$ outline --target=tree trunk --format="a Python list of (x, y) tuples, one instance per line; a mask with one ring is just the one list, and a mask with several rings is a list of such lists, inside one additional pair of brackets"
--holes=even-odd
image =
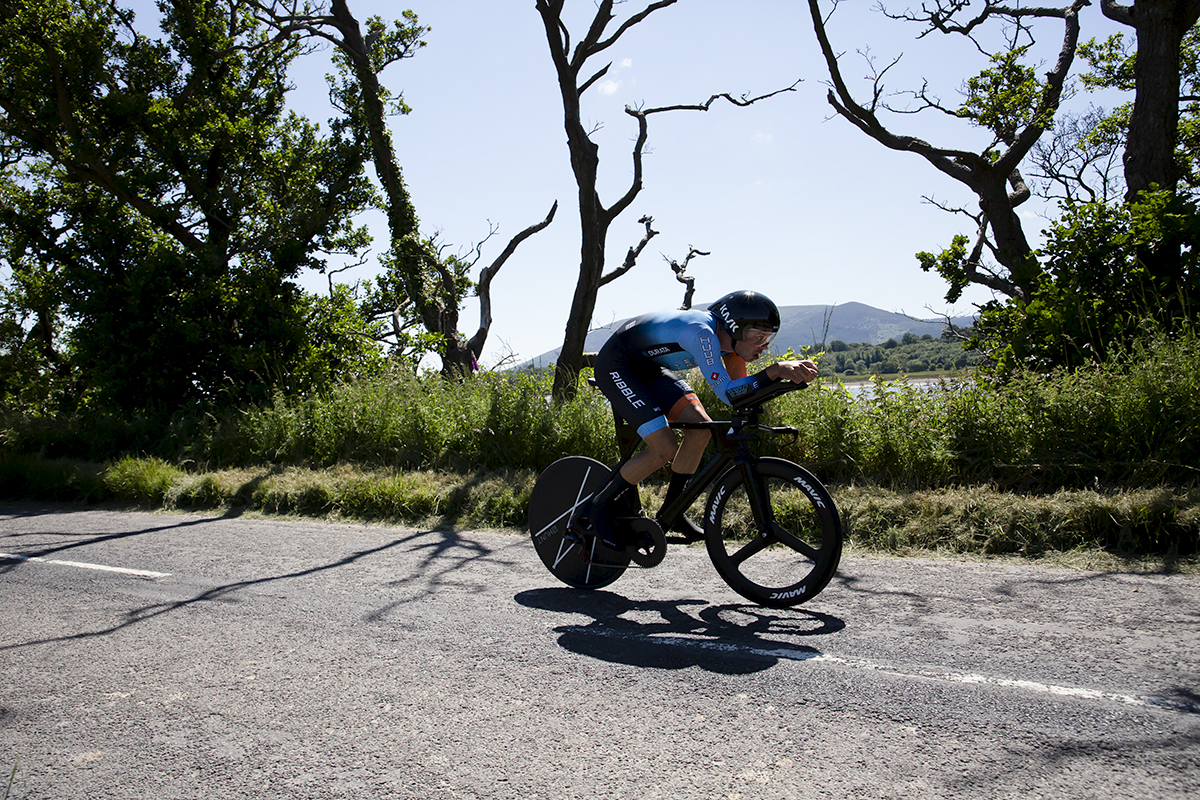
[(1186, 27), (1180, 27), (1180, 9), (1186, 4), (1173, 0), (1138, 0), (1134, 10), (1137, 45), (1135, 72), (1136, 95), (1131, 116), (1124, 161), (1128, 200), (1135, 200), (1139, 194), (1152, 188), (1173, 189), (1178, 178), (1174, 155), (1178, 121), (1179, 71), (1179, 48)]
[(1118, 22), (1135, 27), (1137, 50), (1135, 66), (1135, 96), (1124, 156), (1124, 167), (1127, 189), (1126, 199), (1133, 202), (1141, 192), (1156, 187), (1173, 191), (1179, 175), (1175, 157), (1178, 127), (1180, 48), (1183, 37), (1200, 16), (1200, 0), (1139, 0), (1128, 8), (1107, 0), (1102, 4), (1105, 15)]
[(596, 303), (597, 293), (604, 264), (604, 252), (607, 226), (593, 218), (583, 220), (580, 272), (565, 331), (563, 346), (556, 364), (553, 396), (560, 399), (574, 397), (579, 373), (582, 367), (585, 342)]
[(367, 46), (361, 34), (360, 25), (350, 11), (345, 0), (332, 0), (330, 10), (343, 42), (342, 51), (350, 61), (360, 88), (366, 117), (364, 122), (368, 130), (376, 175), (382, 184), (387, 201), (387, 215), (393, 247), (397, 247), (399, 242), (417, 231), (418, 222), (394, 154), (390, 133), (386, 124), (386, 110), (383, 104), (377, 75), (371, 64)]

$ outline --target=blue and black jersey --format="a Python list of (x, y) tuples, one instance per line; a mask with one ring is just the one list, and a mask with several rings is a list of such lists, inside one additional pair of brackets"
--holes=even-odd
[(595, 367), (597, 383), (619, 414), (635, 426), (642, 437), (667, 425), (678, 413), (680, 401), (688, 397), (696, 402), (690, 386), (676, 375), (675, 371), (698, 368), (720, 399), (730, 404), (772, 382), (763, 374), (747, 375), (745, 361), (734, 353), (722, 353), (713, 314), (706, 310), (654, 312), (623, 323), (600, 350)]
[[(616, 346), (629, 358), (639, 357), (673, 371), (699, 368), (719, 398), (729, 403), (769, 382), (765, 376), (747, 375), (744, 361), (731, 353), (722, 354), (715, 326), (715, 318), (710, 311), (691, 310), (661, 312), (641, 316), (625, 322), (604, 347)], [(731, 375), (730, 365), (737, 374)]]

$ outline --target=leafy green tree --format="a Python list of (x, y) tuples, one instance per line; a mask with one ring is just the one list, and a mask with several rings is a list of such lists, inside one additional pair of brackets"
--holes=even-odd
[[(961, 234), (940, 255), (921, 253), (917, 256), (923, 271), (937, 270), (950, 285), (946, 301), (955, 303), (968, 285), (979, 284), (1012, 299), (1029, 295), (1038, 284), (1042, 271), (1016, 210), (1032, 195), (1019, 168), (1054, 118), (1062, 101), (1064, 86), (1072, 66), (1079, 34), (1079, 12), (1089, 0), (1075, 0), (1064, 7), (1002, 6), (988, 4), (972, 16), (968, 4), (957, 0), (935, 0), (922, 6), (921, 11), (894, 16), (921, 25), (923, 36), (937, 32), (971, 37), (982, 52), (990, 52), (978, 37), (987, 25), (1010, 25), (1015, 33), (1003, 50), (990, 53), (989, 66), (966, 81), (964, 102), (957, 108), (946, 107), (925, 88), (913, 93), (915, 108), (892, 108), (884, 81), (887, 68), (873, 73), (867, 101), (857, 100), (844, 78), (839, 55), (827, 33), (832, 16), (824, 16), (818, 0), (809, 0), (810, 17), (832, 81), (828, 99), (835, 111), (885, 148), (921, 155), (932, 167), (967, 186), (978, 199), (979, 213), (955, 209), (975, 220), (975, 241)], [(969, 127), (984, 131), (990, 138), (981, 148), (970, 150), (954, 145), (936, 145), (916, 136), (895, 133), (884, 124), (889, 114), (907, 114), (927, 111), (964, 120)], [(1034, 66), (1025, 63), (1035, 25), (1048, 21), (1061, 25), (1062, 39), (1056, 62), (1040, 78)], [(1000, 265), (993, 269), (983, 261), (987, 253)]]
[[(351, 127), (369, 143), (369, 157), (382, 188), (391, 244), (381, 261), (385, 272), (365, 290), (364, 311), (370, 320), (392, 320), (389, 335), (396, 356), (413, 365), (426, 353), (437, 353), (442, 359), (442, 374), (448, 378), (461, 377), (475, 368), (491, 326), (490, 283), (520, 242), (551, 224), (558, 204), (554, 203), (545, 220), (530, 226), (513, 237), (501, 255), (481, 271), (478, 283), (469, 277), (479, 258), (478, 248), (474, 259), (442, 255), (434, 239), (421, 235), (419, 219), (392, 144), (388, 119), (411, 111), (401, 95), (391, 92), (382, 82), (379, 75), (392, 64), (415, 55), (426, 44), (422, 37), (430, 31), (411, 9), (390, 23), (377, 15), (367, 18), (365, 26), (354, 16), (347, 0), (332, 0), (327, 4), (306, 0), (252, 0), (259, 19), (296, 43), (316, 39), (334, 44), (334, 61), (340, 68), (332, 96)], [(479, 294), (481, 309), (480, 327), (469, 339), (458, 331), (461, 305), (472, 289)]]
[(1138, 0), (1126, 6), (1112, 0), (1102, 0), (1101, 6), (1106, 17), (1135, 29), (1137, 41), (1137, 56), (1130, 65), (1135, 98), (1128, 117), (1128, 128), (1123, 159), (1127, 190), (1126, 201), (1134, 202), (1142, 192), (1174, 189), (1180, 175), (1175, 157), (1181, 93), (1181, 65), (1187, 61), (1182, 57), (1186, 35), (1200, 17), (1200, 0)]
[[(936, 0), (893, 18), (921, 23), (924, 33), (967, 35), (985, 52), (979, 33), (991, 21), (1010, 22), (1006, 47), (990, 54), (990, 65), (964, 83), (964, 102), (956, 108), (944, 107), (924, 89), (914, 93), (918, 111), (941, 111), (991, 133), (992, 143), (979, 152), (931, 145), (915, 137), (892, 134), (879, 115), (890, 110), (881, 70), (875, 74), (869, 103), (856, 102), (843, 78), (816, 0), (810, 0), (813, 22), (833, 80), (829, 99), (839, 113), (886, 147), (922, 154), (934, 167), (966, 184), (979, 197), (979, 214), (956, 208), (976, 222), (975, 236), (957, 235), (941, 253), (917, 253), (922, 270), (938, 272), (949, 284), (946, 300), (955, 303), (970, 284), (988, 287), (999, 298), (983, 306), (973, 345), (993, 357), (1001, 373), (1019, 366), (1046, 369), (1100, 358), (1149, 319), (1169, 330), (1197, 314), (1192, 258), (1196, 208), (1186, 199), (1172, 196), (1179, 176), (1176, 142), (1191, 143), (1191, 107), (1180, 123), (1179, 104), (1195, 104), (1195, 37), (1187, 34), (1200, 13), (1199, 0), (1139, 0), (1129, 7), (1103, 0), (1104, 15), (1137, 29), (1137, 54), (1126, 53), (1120, 37), (1079, 45), (1081, 0), (1062, 8), (986, 5), (977, 12), (966, 2)], [(1047, 233), (1047, 247), (1035, 252), (1014, 210), (1033, 193), (1021, 173), (1022, 164), (1030, 154), (1048, 195), (1064, 200), (1063, 219)], [(1078, 51), (1092, 70), (1081, 75), (1084, 86), (1133, 89), (1134, 103), (1111, 114), (1094, 109), (1082, 116), (1060, 115), (1060, 104)], [(1027, 59), (1035, 25), (1042, 19), (1062, 20), (1064, 34), (1056, 63), (1042, 76)], [(1116, 195), (1113, 168), (1123, 158), (1126, 204), (1112, 205)]]
[[(1131, 204), (1082, 203), (1065, 205), (1062, 218), (1049, 228), (1044, 252), (1048, 276), (1029, 300), (1018, 303), (990, 303), (982, 309), (975, 347), (987, 350), (1001, 375), (1022, 367), (1045, 371), (1059, 366), (1074, 367), (1090, 361), (1104, 361), (1112, 351), (1144, 333), (1147, 325), (1168, 331), (1188, 326), (1200, 307), (1200, 272), (1195, 261), (1200, 241), (1200, 212), (1166, 191), (1152, 193)], [(1178, 272), (1168, 273), (1150, 268), (1144, 255), (1164, 242), (1172, 242), (1182, 252)]]
[(344, 284), (336, 284), (328, 295), (305, 294), (300, 301), (300, 308), (305, 317), (306, 345), (290, 382), (296, 392), (308, 387), (326, 387), (350, 377), (367, 377), (380, 374), (387, 367), (387, 361), (377, 343), (382, 337), (381, 324), (365, 317), (361, 306), (350, 287)]
[(241, 0), (176, 0), (161, 3), (163, 37), (153, 40), (134, 29), (132, 13), (102, 0), (0, 1), (0, 147), (3, 153), (0, 187), (8, 203), (0, 221), (0, 253), (12, 274), (4, 299), (14, 314), (7, 318), (8, 357), (37, 350), (43, 367), (70, 363), (74, 402), (104, 402), (129, 410), (169, 413), (191, 402), (226, 403), (263, 399), (277, 388), (294, 388), (327, 370), (313, 369), (309, 308), (293, 279), (303, 270), (318, 266), (323, 252), (357, 252), (369, 241), (365, 229), (352, 224), (353, 215), (375, 204), (375, 194), (363, 170), (364, 139), (352, 125), (335, 124), (329, 134), (284, 109), (288, 67), (302, 48), (258, 23)]

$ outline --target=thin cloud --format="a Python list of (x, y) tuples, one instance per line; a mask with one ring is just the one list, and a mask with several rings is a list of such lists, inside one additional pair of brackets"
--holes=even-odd
[[(623, 80), (616, 78), (614, 74), (614, 77), (609, 77), (597, 84), (597, 89), (601, 94), (608, 95), (616, 94), (619, 90), (623, 83)], [(626, 58), (615, 64), (615, 69), (610, 72), (610, 75), (632, 67), (632, 59)]]

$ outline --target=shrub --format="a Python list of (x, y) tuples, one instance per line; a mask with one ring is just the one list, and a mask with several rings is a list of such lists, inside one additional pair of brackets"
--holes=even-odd
[(149, 500), (155, 503), (162, 503), (176, 480), (183, 474), (181, 470), (157, 458), (137, 458), (126, 456), (104, 471), (103, 482), (109, 493), (116, 499), (137, 502)]

